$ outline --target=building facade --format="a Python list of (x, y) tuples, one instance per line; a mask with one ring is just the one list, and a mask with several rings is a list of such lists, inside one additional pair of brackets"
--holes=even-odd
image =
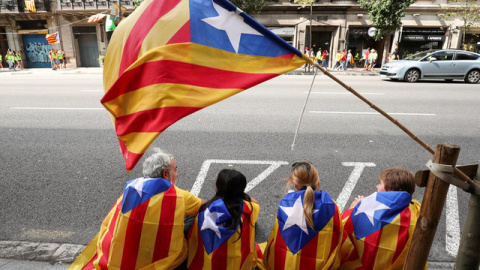
[[(125, 16), (133, 10), (133, 1), (127, 0), (104, 0), (35, 0), (36, 12), (32, 13), (25, 10), (25, 0), (0, 0), (0, 53), (3, 57), (9, 48), (21, 53), (24, 66), (28, 68), (50, 68), (50, 62), (48, 54), (51, 48), (64, 51), (67, 58), (67, 68), (82, 67), (99, 67), (99, 55), (105, 55), (108, 36), (105, 30), (105, 19), (95, 23), (87, 23), (89, 16), (103, 12), (109, 14), (113, 3), (120, 4), (127, 9)], [(45, 38), (45, 34), (50, 34), (59, 32), (60, 42), (49, 45)], [(2, 59), (5, 65), (5, 59)]]
[[(448, 48), (462, 48), (463, 33), (456, 28), (463, 23), (458, 19), (444, 20), (445, 10), (439, 5), (450, 5), (449, 0), (419, 0), (408, 8), (402, 21), (403, 25), (398, 31), (377, 41), (368, 34), (375, 26), (356, 0), (317, 0), (312, 7), (312, 20), (310, 20), (310, 5), (304, 8), (290, 0), (277, 0), (271, 2), (255, 19), (304, 53), (306, 47), (312, 47), (316, 54), (319, 49), (326, 50), (333, 56), (340, 50), (351, 50), (353, 56), (360, 58), (367, 48), (374, 49), (378, 52), (377, 66), (387, 62), (393, 51), (397, 50), (401, 58), (422, 50)], [(109, 36), (105, 31), (105, 19), (95, 23), (87, 23), (88, 17), (101, 12), (108, 13), (114, 3), (126, 7), (126, 16), (133, 11), (133, 1), (126, 0), (34, 0), (38, 12), (32, 13), (25, 11), (24, 0), (0, 0), (0, 54), (5, 55), (8, 48), (20, 51), (26, 67), (50, 67), (48, 53), (51, 47), (65, 51), (67, 56), (67, 67), (90, 67), (99, 66), (99, 56), (105, 55)], [(465, 34), (465, 50), (480, 51), (480, 26)], [(59, 31), (60, 43), (48, 45), (45, 38), (45, 34)], [(336, 57), (329, 57), (330, 67), (334, 64)]]

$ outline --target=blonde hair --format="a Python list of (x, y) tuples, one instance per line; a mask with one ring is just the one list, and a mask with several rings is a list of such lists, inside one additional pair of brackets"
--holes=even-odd
[(295, 190), (305, 190), (304, 198), (303, 202), (304, 212), (305, 219), (307, 224), (313, 229), (313, 209), (314, 205), (315, 197), (314, 191), (320, 189), (320, 181), (317, 169), (308, 161), (300, 161), (302, 162), (297, 162), (292, 165), (292, 171), (291, 175), (287, 180), (287, 188), (293, 185), (295, 188)]

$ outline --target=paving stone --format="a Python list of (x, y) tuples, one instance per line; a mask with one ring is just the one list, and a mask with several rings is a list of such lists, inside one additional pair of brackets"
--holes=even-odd
[(25, 242), (19, 241), (17, 245), (11, 248), (7, 254), (4, 254), (3, 258), (10, 259), (18, 259), (23, 260), (25, 259), (30, 260), (34, 258), (35, 258), (35, 250), (39, 245), (41, 243), (33, 242)]
[(85, 247), (86, 246), (80, 245), (66, 244), (62, 244), (55, 252), (52, 256), (52, 259), (57, 262), (68, 263), (70, 263), (74, 261), (74, 260), (78, 255)]
[(55, 252), (60, 246), (60, 244), (54, 243), (41, 243), (34, 252), (36, 253), (36, 255), (35, 260), (40, 261), (52, 261), (52, 257)]

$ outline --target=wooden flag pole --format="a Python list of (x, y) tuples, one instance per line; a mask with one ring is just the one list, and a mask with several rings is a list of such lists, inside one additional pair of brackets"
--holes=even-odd
[[(352, 88), (344, 83), (326, 70), (325, 68), (319, 66), (318, 63), (314, 63), (313, 60), (304, 54), (303, 55), (303, 59), (310, 64), (319, 69), (327, 76), (329, 77), (345, 88), (347, 90), (359, 98), (366, 103), (372, 108), (388, 119), (396, 125), (406, 133), (414, 140), (432, 154), (436, 152), (426, 143), (404, 126), (395, 119), (372, 103)], [(454, 167), (454, 173), (458, 176), (463, 180), (468, 182), (471, 184), (480, 188), (479, 184), (475, 182), (462, 172), (458, 169)]]

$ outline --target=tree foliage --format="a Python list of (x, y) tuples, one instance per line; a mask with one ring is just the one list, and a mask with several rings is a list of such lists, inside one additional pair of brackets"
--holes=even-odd
[(454, 27), (463, 32), (463, 41), (465, 44), (465, 34), (470, 31), (472, 27), (480, 25), (480, 1), (476, 0), (460, 1), (462, 0), (450, 0), (448, 6), (444, 6), (440, 5), (445, 11), (445, 15), (443, 17), (445, 20), (458, 18), (462, 21), (462, 25)]
[(375, 39), (378, 40), (385, 36), (391, 34), (402, 26), (401, 20), (405, 15), (405, 9), (409, 7), (409, 6), (417, 1), (414, 0), (359, 0), (361, 7), (366, 10), (373, 23), (376, 25)]
[[(250, 15), (252, 15), (260, 13), (262, 9), (266, 7), (267, 5), (266, 0), (230, 0), (231, 4), (232, 3), (246, 13)], [(135, 9), (145, 0), (133, 0), (134, 8)]]

